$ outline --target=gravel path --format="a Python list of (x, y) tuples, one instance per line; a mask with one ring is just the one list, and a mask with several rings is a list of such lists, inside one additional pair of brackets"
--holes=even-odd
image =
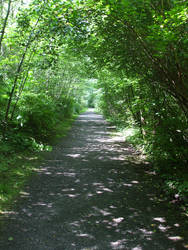
[(39, 169), (37, 175), (33, 177), (26, 187), (15, 207), (14, 211), (10, 212), (3, 220), (4, 224), (3, 231), (0, 231), (0, 250), (103, 250), (118, 249), (151, 250), (185, 249), (188, 242), (185, 235), (186, 225), (179, 213), (168, 208), (168, 203), (164, 202), (159, 203), (155, 199), (155, 190), (145, 174), (146, 170), (140, 165), (131, 163), (126, 156), (134, 155), (133, 149), (119, 138), (110, 138), (108, 126), (100, 115), (87, 111), (78, 118), (68, 136), (57, 145)]

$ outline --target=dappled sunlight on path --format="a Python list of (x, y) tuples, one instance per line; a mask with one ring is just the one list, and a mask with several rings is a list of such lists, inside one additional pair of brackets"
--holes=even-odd
[[(129, 160), (130, 155), (134, 158), (135, 152), (131, 146), (125, 143), (122, 137), (111, 137), (109, 125), (103, 120), (102, 116), (90, 112), (86, 112), (78, 118), (68, 136), (59, 143), (45, 161), (22, 193), (13, 211), (9, 211), (4, 221), (4, 230), (0, 236), (0, 250), (46, 250), (69, 250), (73, 249), (84, 250), (98, 249), (102, 250), (109, 249), (159, 250), (176, 249), (184, 249), (187, 242), (184, 235), (185, 229), (183, 218), (175, 211), (169, 208), (167, 203), (155, 199), (155, 190), (146, 172), (150, 171), (141, 164)], [(9, 237), (13, 238), (10, 242)]]

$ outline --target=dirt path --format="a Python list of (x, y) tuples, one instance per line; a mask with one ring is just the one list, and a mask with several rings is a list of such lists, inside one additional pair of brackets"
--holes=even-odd
[(107, 125), (101, 116), (90, 112), (86, 112), (78, 118), (68, 136), (58, 145), (39, 169), (37, 174), (26, 187), (15, 207), (14, 211), (10, 212), (4, 220), (4, 230), (0, 234), (0, 250), (96, 250), (120, 249), (151, 250), (186, 249), (185, 246), (188, 242), (188, 238), (181, 239), (185, 232), (185, 223), (177, 212), (168, 209), (168, 204), (164, 202), (159, 203), (155, 202), (155, 191), (145, 175), (141, 166), (131, 163), (126, 159), (127, 155), (134, 154), (133, 150), (120, 139), (110, 137)]

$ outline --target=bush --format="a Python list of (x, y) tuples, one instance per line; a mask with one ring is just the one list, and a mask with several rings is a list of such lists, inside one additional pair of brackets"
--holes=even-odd
[(29, 94), (25, 94), (19, 104), (19, 110), (20, 112), (17, 118), (18, 121), (25, 131), (27, 131), (32, 134), (35, 138), (39, 138), (43, 140), (44, 140), (53, 132), (55, 124), (56, 124), (57, 120), (56, 107), (54, 103), (49, 96), (43, 95), (45, 94), (41, 94), (27, 93)]

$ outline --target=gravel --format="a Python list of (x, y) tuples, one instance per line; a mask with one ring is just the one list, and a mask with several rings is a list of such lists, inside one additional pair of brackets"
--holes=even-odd
[(109, 124), (105, 122), (102, 116), (89, 111), (79, 116), (68, 135), (62, 140), (46, 158), (37, 171), (25, 187), (12, 210), (1, 219), (0, 240), (0, 250), (100, 250), (121, 249), (144, 250), (166, 250), (187, 249), (188, 239), (186, 232), (188, 228), (184, 218), (177, 210), (164, 201), (156, 199), (156, 189), (149, 174), (149, 167), (136, 161), (136, 153), (132, 147), (125, 142), (122, 137), (112, 137)]

